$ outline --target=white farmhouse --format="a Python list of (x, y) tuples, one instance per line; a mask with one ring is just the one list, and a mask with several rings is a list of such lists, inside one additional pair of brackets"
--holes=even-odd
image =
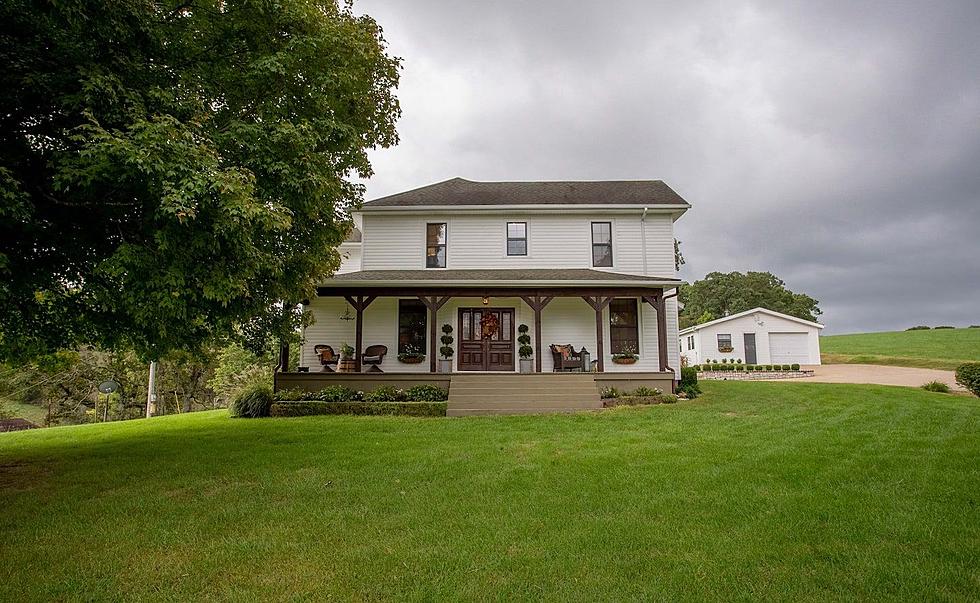
[[(356, 231), (340, 248), (346, 259), (338, 272), (318, 288), (318, 295), (307, 304), (315, 323), (304, 330), (300, 374), (279, 374), (276, 387), (318, 387), (344, 380), (343, 371), (380, 381), (390, 380), (397, 385), (455, 379), (457, 375), (521, 373), (521, 368), (534, 373), (589, 372), (593, 391), (605, 375), (619, 378), (598, 385), (652, 385), (670, 389), (679, 375), (680, 358), (674, 342), (678, 333), (673, 225), (691, 206), (662, 181), (536, 182), (476, 182), (458, 178), (366, 202), (354, 216)], [(526, 325), (531, 357), (521, 364), (520, 326)], [(337, 355), (344, 344), (354, 347), (353, 363), (337, 363)], [(442, 354), (444, 330), (451, 330), (451, 355)]]
[(747, 364), (782, 364), (820, 365), (819, 333), (823, 325), (763, 308), (756, 308), (681, 330), (679, 336), (680, 351), (690, 365), (726, 359), (730, 361), (741, 360)]

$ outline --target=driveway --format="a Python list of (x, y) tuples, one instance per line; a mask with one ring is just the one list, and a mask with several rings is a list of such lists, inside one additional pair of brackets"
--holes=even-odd
[(812, 382), (837, 383), (874, 384), (918, 387), (930, 381), (940, 381), (947, 384), (952, 389), (966, 391), (962, 387), (956, 384), (953, 371), (920, 368), (854, 364), (827, 364), (816, 366), (807, 366), (803, 368), (814, 371), (814, 375), (804, 379)]

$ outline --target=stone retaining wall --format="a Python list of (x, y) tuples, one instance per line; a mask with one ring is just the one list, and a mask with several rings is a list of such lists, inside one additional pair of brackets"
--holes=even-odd
[(762, 380), (785, 379), (800, 378), (813, 376), (814, 371), (810, 370), (800, 370), (798, 371), (702, 371), (698, 373), (698, 378), (705, 380)]

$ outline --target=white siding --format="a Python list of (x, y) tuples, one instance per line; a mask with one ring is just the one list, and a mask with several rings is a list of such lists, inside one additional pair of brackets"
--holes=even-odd
[[(808, 357), (806, 361), (799, 364), (820, 365), (819, 328), (760, 312), (757, 317), (763, 324), (757, 322), (756, 315), (752, 314), (716, 324), (695, 331), (695, 350), (687, 351), (686, 335), (681, 335), (671, 341), (679, 341), (690, 364), (699, 364), (709, 360), (731, 360), (740, 359), (746, 363), (744, 340), (744, 333), (756, 333), (757, 364), (770, 364), (774, 362), (770, 355), (770, 333), (806, 333)], [(729, 353), (718, 352), (717, 334), (731, 334), (733, 351)]]
[[(550, 344), (573, 344), (578, 351), (584, 346), (597, 360), (595, 313), (585, 301), (579, 298), (555, 298), (542, 312), (542, 371), (553, 371), (553, 360), (549, 348)], [(340, 318), (349, 306), (342, 298), (314, 298), (308, 308), (316, 321), (305, 330), (300, 363), (314, 372), (321, 369), (313, 350), (314, 346), (320, 344), (331, 345), (337, 353), (343, 343), (355, 344), (355, 323)], [(363, 346), (378, 344), (388, 345), (388, 353), (381, 367), (385, 372), (428, 372), (428, 357), (423, 365), (404, 364), (397, 361), (398, 298), (378, 298), (364, 312)], [(617, 365), (611, 359), (607, 308), (603, 313), (603, 341), (605, 352), (605, 371), (613, 372), (659, 371), (656, 311), (652, 307), (638, 301), (639, 317), (640, 357), (634, 365)], [(458, 349), (458, 310), (462, 307), (483, 307), (482, 298), (452, 298), (437, 313), (437, 336), (441, 336), (441, 326), (448, 323), (454, 327), (454, 348)], [(515, 308), (515, 338), (517, 325), (526, 324), (530, 327), (529, 334), (534, 336), (534, 312), (518, 298), (491, 298), (489, 307)], [(668, 338), (672, 328), (676, 330), (676, 308), (668, 308)], [(668, 353), (669, 366), (676, 369), (679, 365), (679, 355)], [(520, 368), (515, 360), (515, 371)]]
[[(591, 222), (596, 221), (610, 221), (613, 229), (613, 266), (597, 269), (632, 274), (644, 274), (644, 244), (641, 232), (646, 230), (646, 275), (673, 277), (675, 273), (673, 259), (673, 222), (668, 214), (648, 214), (643, 225), (639, 214), (631, 215), (521, 214), (516, 212), (512, 214), (474, 215), (433, 214), (426, 216), (414, 216), (365, 214), (363, 218), (364, 234), (362, 270), (399, 269), (420, 269), (425, 267), (425, 223), (447, 223), (447, 269), (526, 268), (592, 268), (591, 243)], [(506, 224), (513, 221), (526, 222), (528, 235), (528, 256), (506, 256)]]

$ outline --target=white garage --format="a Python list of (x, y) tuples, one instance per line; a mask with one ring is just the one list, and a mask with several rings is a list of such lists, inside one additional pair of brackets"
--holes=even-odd
[(681, 355), (686, 357), (689, 365), (725, 360), (730, 362), (740, 360), (747, 364), (785, 364), (820, 365), (819, 334), (824, 325), (763, 308), (756, 308), (682, 330), (678, 335)]

